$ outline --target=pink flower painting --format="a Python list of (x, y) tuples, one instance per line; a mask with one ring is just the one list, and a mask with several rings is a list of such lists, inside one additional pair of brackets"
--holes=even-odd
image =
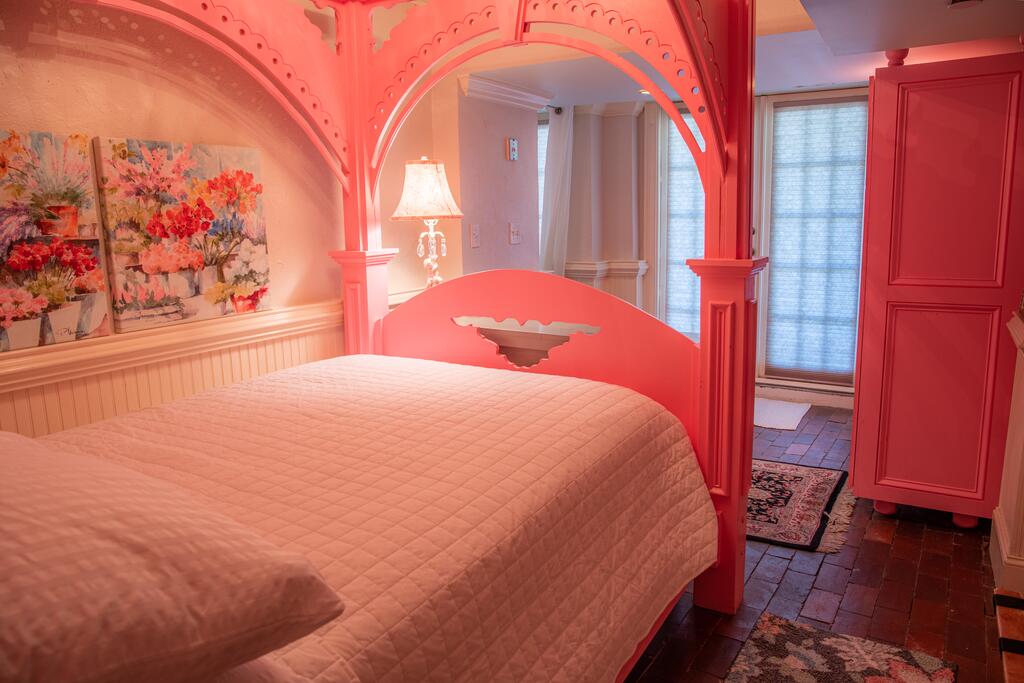
[(106, 280), (97, 207), (98, 201), (89, 140), (85, 135), (8, 131), (0, 133), (0, 351), (10, 351), (110, 334), (111, 322), (105, 295)]
[(264, 185), (260, 182), (259, 157), (257, 150), (126, 139), (101, 139), (98, 143), (101, 177), (101, 195), (111, 262), (114, 325), (119, 332), (260, 310), (268, 306), (270, 285), (263, 206)]

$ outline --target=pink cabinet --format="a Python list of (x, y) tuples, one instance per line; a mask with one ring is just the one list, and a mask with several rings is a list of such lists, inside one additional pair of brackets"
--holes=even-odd
[(853, 486), (856, 495), (876, 500), (877, 509), (887, 513), (900, 503), (954, 512), (957, 523), (971, 524), (975, 517), (990, 517), (997, 501), (1008, 424), (1015, 349), (1004, 327), (1020, 300), (1024, 282), (1024, 133), (1021, 106), (1024, 53), (879, 69), (872, 83), (854, 435)]

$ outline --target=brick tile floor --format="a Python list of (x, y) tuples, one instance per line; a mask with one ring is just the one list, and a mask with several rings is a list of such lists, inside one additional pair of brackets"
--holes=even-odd
[[(627, 679), (632, 683), (678, 683), (722, 680), (763, 610), (836, 632), (893, 643), (942, 657), (959, 665), (958, 683), (999, 682), (1003, 681), (991, 595), (993, 580), (988, 554), (989, 524), (967, 532), (952, 527), (949, 515), (904, 507), (892, 519), (875, 514), (868, 500), (858, 500), (845, 546), (835, 554), (809, 553), (748, 541), (744, 604), (736, 615), (728, 616), (693, 606), (692, 594), (686, 592)], [(849, 469), (851, 411), (813, 406), (794, 433), (755, 427), (754, 457), (841, 469)]]

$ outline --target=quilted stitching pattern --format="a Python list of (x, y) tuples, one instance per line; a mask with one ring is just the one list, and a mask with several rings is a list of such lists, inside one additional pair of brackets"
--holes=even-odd
[(584, 380), (377, 356), (349, 356), (301, 366), (122, 417), (45, 437), (177, 483), (208, 498), (214, 508), (256, 529), (278, 545), (304, 553), (342, 597), (347, 608), (341, 618), (271, 656), (298, 676), (319, 683), (342, 681), (610, 681), (672, 596), (715, 560), (717, 528), (711, 503), (686, 433), (676, 419), (651, 400), (624, 388)]
[(57, 451), (26, 437), (0, 431), (0, 613), (0, 681), (7, 683), (50, 682), (116, 683), (120, 681), (175, 682), (200, 680), (269, 652), (308, 633), (342, 613), (342, 603), (300, 554), (283, 550), (253, 532), (198, 503), (178, 487), (98, 459)]

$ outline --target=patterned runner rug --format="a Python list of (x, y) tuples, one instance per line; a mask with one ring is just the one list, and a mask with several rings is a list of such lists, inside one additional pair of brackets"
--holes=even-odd
[(957, 666), (926, 654), (878, 642), (834, 633), (784, 619), (766, 612), (761, 617), (754, 631), (744, 645), (727, 676), (726, 683), (808, 683), (826, 681), (833, 683), (877, 683), (894, 682), (955, 683)]
[[(748, 501), (747, 538), (782, 546), (808, 550), (818, 550), (830, 519), (839, 532), (844, 532), (849, 520), (853, 496), (846, 495), (840, 505), (836, 506), (848, 474), (843, 471), (754, 459), (753, 464), (753, 479)], [(842, 537), (829, 539), (822, 551), (835, 551), (842, 543)]]

